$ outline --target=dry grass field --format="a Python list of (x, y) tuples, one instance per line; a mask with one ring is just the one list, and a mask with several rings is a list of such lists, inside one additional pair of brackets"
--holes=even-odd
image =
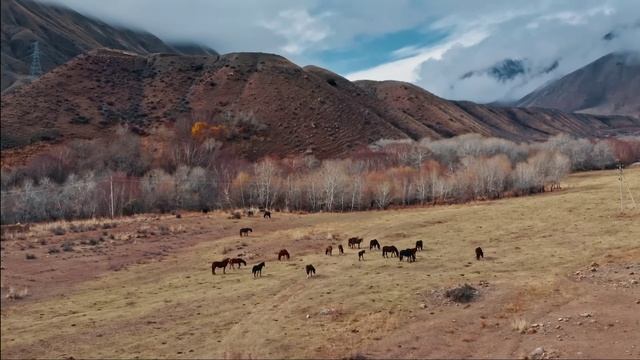
[[(359, 213), (302, 215), (275, 213), (271, 221), (259, 217), (230, 220), (227, 214), (184, 214), (180, 219), (173, 216), (141, 216), (113, 221), (78, 222), (74, 233), (67, 224), (37, 224), (26, 233), (6, 235), (2, 242), (1, 358), (262, 358), (448, 358), (470, 357), (475, 358), (640, 358), (640, 209), (632, 209), (627, 201), (624, 215), (619, 212), (617, 175), (612, 170), (571, 175), (563, 184), (563, 190), (541, 195), (459, 205)], [(384, 259), (379, 251), (368, 251), (369, 239), (404, 249), (424, 239), (425, 247), (414, 263), (399, 262), (396, 258)], [(448, 302), (443, 291), (466, 282), (478, 290), (478, 297), (467, 305)], [(226, 275), (211, 275), (210, 261), (243, 254), (250, 268), (228, 270)], [(357, 250), (347, 249), (346, 240), (353, 235), (366, 239), (365, 261), (358, 261)], [(640, 202), (640, 168), (628, 170), (625, 174), (636, 200)], [(325, 246), (345, 246), (345, 255), (324, 256)], [(264, 260), (263, 278), (253, 279), (250, 266)], [(287, 248), (292, 255), (289, 261), (277, 262), (277, 250)], [(47, 252), (65, 242), (73, 242), (72, 251)], [(304, 265), (314, 264), (318, 276), (306, 279)], [(15, 293), (28, 289), (23, 299), (7, 299), (11, 287)], [(237, 232), (240, 227), (253, 227), (250, 237), (240, 238)], [(484, 248), (485, 259), (477, 262), (473, 253), (476, 246)], [(65, 234), (52, 234), (59, 225)]]

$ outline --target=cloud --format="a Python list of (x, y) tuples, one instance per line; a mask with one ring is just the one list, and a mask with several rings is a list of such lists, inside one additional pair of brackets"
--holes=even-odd
[(325, 12), (316, 16), (312, 16), (305, 10), (286, 10), (280, 12), (275, 20), (262, 21), (262, 26), (267, 29), (286, 38), (286, 44), (282, 45), (279, 49), (287, 54), (298, 55), (309, 48), (316, 46), (329, 36), (331, 33), (330, 27), (322, 20), (331, 16), (331, 12)]

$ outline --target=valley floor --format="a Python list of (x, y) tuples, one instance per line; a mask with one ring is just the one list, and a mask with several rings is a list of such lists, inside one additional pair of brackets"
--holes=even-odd
[[(8, 235), (2, 240), (2, 265), (1, 358), (244, 358), (338, 358), (362, 356), (368, 358), (514, 358), (530, 356), (536, 348), (540, 358), (640, 358), (640, 208), (633, 210), (628, 199), (621, 215), (616, 171), (573, 174), (564, 182), (562, 190), (534, 196), (466, 204), (374, 212), (310, 214), (306, 215), (275, 213), (270, 221), (259, 217), (230, 220), (226, 214), (183, 214), (181, 218), (149, 215), (113, 220), (76, 222), (76, 233), (66, 224), (37, 224), (27, 233)], [(414, 264), (383, 258), (380, 252), (366, 249), (365, 261), (358, 261), (357, 250), (346, 248), (346, 239), (353, 236), (379, 240), (381, 244), (407, 248), (421, 238), (426, 245)], [(479, 290), (479, 298), (468, 304), (449, 303), (443, 295), (444, 290), (466, 282)], [(249, 267), (211, 275), (210, 261), (240, 255), (248, 260)], [(625, 175), (636, 200), (640, 202), (640, 168), (628, 170)], [(325, 246), (345, 245), (345, 255), (324, 256)], [(263, 278), (253, 279), (250, 266), (264, 260)], [(292, 254), (290, 261), (277, 262), (277, 252), (284, 247)], [(26, 288), (29, 292), (23, 299), (7, 299), (11, 288), (17, 293)], [(314, 264), (318, 276), (306, 279), (304, 265)], [(73, 251), (48, 252), (66, 242), (73, 242)], [(478, 245), (484, 249), (485, 259), (477, 262), (473, 251)], [(253, 227), (250, 237), (238, 237), (240, 227)], [(51, 234), (57, 226), (67, 228), (64, 235)]]

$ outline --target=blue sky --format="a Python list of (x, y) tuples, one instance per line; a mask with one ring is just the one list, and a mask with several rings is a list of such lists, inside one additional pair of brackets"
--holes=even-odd
[[(66, 5), (82, 13), (110, 23), (148, 31), (167, 41), (189, 41), (201, 43), (222, 52), (253, 51), (278, 53), (302, 66), (311, 64), (324, 67), (350, 79), (397, 80), (412, 82), (442, 97), (483, 102), (515, 99), (612, 51), (640, 49), (640, 0), (492, 0), (482, 1), (460, 0), (134, 0), (44, 0)], [(512, 76), (495, 78), (493, 68), (506, 61), (517, 64), (522, 71)]]

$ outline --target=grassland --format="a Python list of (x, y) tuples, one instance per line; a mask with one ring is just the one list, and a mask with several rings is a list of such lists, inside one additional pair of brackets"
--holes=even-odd
[[(374, 212), (305, 215), (276, 213), (272, 221), (259, 218), (228, 219), (223, 215), (186, 214), (180, 219), (142, 217), (123, 220), (113, 232), (113, 247), (81, 248), (71, 254), (45, 255), (45, 249), (34, 248), (37, 260), (25, 260), (24, 243), (34, 243), (52, 236), (37, 228), (24, 237), (3, 241), (3, 292), (14, 283), (29, 286), (31, 295), (21, 300), (3, 300), (1, 350), (3, 358), (47, 357), (106, 358), (230, 358), (455, 357), (500, 358), (523, 356), (543, 345), (546, 357), (640, 357), (637, 339), (640, 327), (640, 209), (631, 209), (629, 200), (620, 214), (617, 177), (613, 171), (572, 174), (561, 190), (541, 195), (459, 205)], [(367, 250), (364, 262), (357, 259), (356, 250), (347, 249), (344, 256), (324, 256), (324, 247), (343, 243), (354, 235), (406, 248), (423, 239), (426, 247), (414, 264), (383, 258), (380, 253)], [(226, 275), (211, 275), (210, 261), (241, 254), (252, 264), (266, 260), (262, 278), (252, 279), (250, 269), (228, 270)], [(141, 250), (157, 244), (173, 244), (156, 256), (130, 263), (116, 271), (100, 263)], [(441, 296), (443, 289), (467, 282), (481, 291), (478, 299), (467, 305), (451, 304)], [(163, 223), (180, 231), (155, 232), (135, 239), (122, 235)], [(625, 176), (636, 200), (640, 202), (640, 169), (630, 169)], [(82, 266), (103, 269), (86, 278), (69, 273), (69, 268), (82, 272)], [(283, 247), (293, 254), (290, 261), (277, 262), (277, 253)], [(255, 230), (248, 238), (239, 238), (236, 230), (247, 225)], [(304, 265), (313, 264), (317, 270), (316, 278), (306, 279)], [(486, 259), (476, 262), (473, 249), (483, 247)], [(53, 283), (39, 278), (49, 271)], [(71, 235), (56, 236), (58, 243)]]

